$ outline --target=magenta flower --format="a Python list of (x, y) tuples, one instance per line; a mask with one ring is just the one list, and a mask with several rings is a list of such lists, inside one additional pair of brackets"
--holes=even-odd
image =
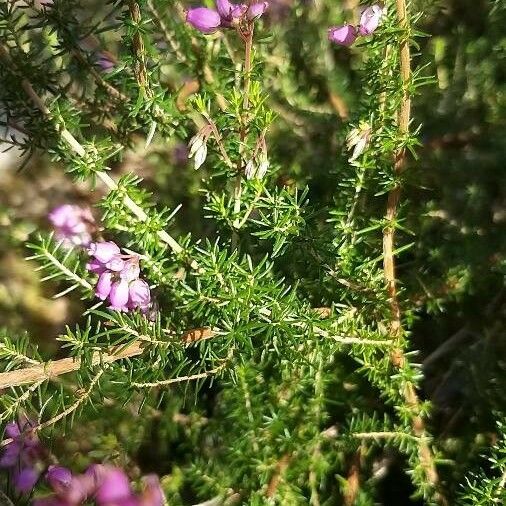
[(44, 455), (44, 450), (35, 434), (31, 430), (35, 425), (33, 422), (27, 421), (22, 425), (15, 422), (8, 423), (5, 430), (6, 437), (12, 440), (4, 447), (0, 460), (0, 467), (8, 470), (15, 488), (19, 493), (27, 493), (31, 491), (38, 480), (40, 475), (41, 461)]
[(95, 228), (95, 222), (90, 209), (77, 206), (77, 205), (66, 204), (57, 207), (50, 212), (48, 217), (55, 230), (56, 237), (69, 246), (75, 245), (78, 246), (88, 246), (91, 240), (91, 233)]
[(57, 497), (52, 495), (52, 496), (37, 499), (33, 501), (32, 506), (77, 506), (77, 503), (72, 504)]
[(218, 12), (208, 8), (202, 7), (189, 9), (187, 13), (186, 20), (189, 24), (199, 31), (205, 34), (210, 34), (215, 32), (221, 24), (221, 18)]
[(97, 54), (96, 61), (97, 64), (103, 72), (111, 72), (115, 67), (116, 63), (116, 59), (110, 52), (106, 51), (102, 51)]
[(253, 20), (258, 18), (263, 15), (268, 8), (270, 4), (266, 1), (262, 1), (264, 2), (260, 2), (251, 4), (247, 11), (247, 15), (248, 19)]
[(227, 0), (216, 0), (216, 7), (221, 19), (221, 27), (227, 28), (231, 28), (239, 22), (239, 21), (245, 14), (248, 9), (247, 5), (243, 4), (233, 4)]
[(88, 250), (89, 254), (95, 258), (95, 260), (103, 264), (105, 264), (121, 253), (120, 248), (115, 243), (111, 241), (103, 242), (91, 243)]
[(46, 479), (48, 483), (54, 491), (61, 494), (66, 492), (71, 486), (73, 477), (71, 472), (69, 469), (59, 466), (51, 465), (46, 474)]
[(383, 9), (378, 5), (374, 5), (365, 9), (362, 13), (360, 19), (360, 23), (358, 29), (359, 34), (363, 36), (371, 35), (375, 31), (379, 25), (383, 14)]
[(129, 285), (127, 281), (120, 280), (112, 284), (111, 289), (109, 294), (110, 308), (114, 310), (121, 311), (128, 311), (129, 291)]
[(87, 472), (81, 475), (74, 476), (68, 469), (58, 466), (50, 466), (46, 476), (46, 480), (51, 487), (54, 493), (50, 496), (38, 499), (33, 502), (33, 506), (81, 506), (86, 499), (90, 498), (96, 493), (98, 480), (96, 475), (91, 471), (94, 466), (91, 466)]
[(243, 4), (237, 5), (233, 4), (228, 0), (216, 0), (216, 8), (221, 19), (222, 26), (231, 26), (235, 20), (239, 19), (244, 15), (248, 8), (247, 6)]
[(113, 282), (113, 273), (109, 271), (104, 271), (99, 277), (97, 284), (95, 288), (95, 292), (98, 298), (102, 300), (106, 300), (108, 298), (112, 288)]
[(378, 5), (373, 5), (363, 10), (358, 28), (351, 25), (346, 25), (331, 27), (328, 31), (328, 39), (332, 42), (344, 46), (349, 46), (354, 43), (358, 36), (366, 36), (371, 34), (376, 30), (380, 23), (384, 10)]
[(253, 3), (249, 7), (245, 4), (234, 4), (227, 0), (215, 0), (216, 10), (210, 9), (205, 7), (201, 7), (190, 9), (187, 14), (186, 21), (196, 29), (205, 34), (213, 33), (219, 28), (230, 28), (239, 23), (244, 16), (247, 20), (251, 21), (258, 18), (265, 12), (269, 5), (267, 1)]
[(31, 492), (38, 480), (40, 475), (40, 471), (34, 467), (25, 467), (25, 468), (18, 470), (17, 469), (13, 471), (13, 480), (16, 488), (19, 493), (25, 494)]
[(149, 307), (151, 302), (151, 296), (149, 286), (143, 279), (138, 279), (129, 284), (129, 300), (128, 304), (129, 308), (133, 309), (138, 308), (142, 311), (146, 311)]
[(158, 477), (154, 475), (147, 475), (144, 480), (145, 484), (145, 488), (140, 498), (140, 506), (163, 506), (164, 502), (164, 495), (162, 490), (160, 484)]
[(345, 46), (349, 46), (354, 43), (357, 37), (357, 31), (354, 26), (350, 25), (343, 25), (329, 28), (328, 33), (328, 37), (329, 41), (339, 45)]
[(123, 502), (131, 497), (132, 493), (128, 478), (122, 470), (110, 467), (104, 467), (101, 473), (101, 477), (100, 484), (95, 495), (96, 500), (99, 505), (104, 506), (116, 504), (123, 504)]
[(111, 309), (119, 311), (126, 311), (138, 309), (145, 313), (150, 308), (151, 298), (149, 286), (145, 281), (140, 278), (139, 256), (122, 254), (120, 248), (113, 242), (91, 243), (88, 251), (92, 258), (87, 265), (88, 270), (99, 275), (95, 290), (96, 296), (102, 300), (109, 300)]

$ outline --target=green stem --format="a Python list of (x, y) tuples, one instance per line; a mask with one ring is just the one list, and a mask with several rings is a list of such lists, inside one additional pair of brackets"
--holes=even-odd
[(252, 62), (252, 54), (254, 27), (253, 23), (251, 23), (245, 36), (244, 80), (243, 89), (244, 96), (243, 105), (243, 113), (241, 121), (239, 156), (237, 170), (234, 186), (234, 206), (233, 210), (236, 217), (233, 223), (234, 229), (232, 239), (232, 247), (236, 250), (238, 239), (238, 231), (241, 222), (239, 216), (241, 208), (242, 186), (243, 158), (243, 146), (247, 133), (248, 123), (246, 115), (249, 108), (249, 100), (250, 82)]

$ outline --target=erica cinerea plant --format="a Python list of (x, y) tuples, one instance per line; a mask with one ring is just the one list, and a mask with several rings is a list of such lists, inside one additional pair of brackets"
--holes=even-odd
[[(5, 470), (5, 489), (13, 500), (38, 505), (158, 506), (164, 504), (373, 504), (378, 498), (383, 470), (393, 451), (411, 481), (410, 492), (426, 504), (449, 504), (440, 465), (441, 447), (428, 430), (431, 407), (418, 392), (422, 375), (410, 338), (416, 308), (406, 287), (399, 280), (398, 259), (412, 248), (402, 191), (418, 142), (410, 101), (426, 79), (413, 64), (410, 52), (419, 15), (402, 0), (360, 5), (351, 13), (334, 4), (292, 6), (305, 14), (303, 32), (284, 38), (278, 2), (208, 2), (199, 6), (159, 0), (109, 1), (88, 13), (83, 2), (56, 0), (44, 3), (27, 0), (0, 5), (0, 100), (24, 135), (11, 138), (24, 152), (45, 154), (79, 184), (94, 205), (65, 202), (49, 211), (46, 230), (32, 236), (30, 259), (60, 295), (80, 300), (82, 314), (59, 335), (57, 357), (25, 338), (3, 333), (0, 354), (1, 417), (5, 427), (0, 464)], [(361, 84), (350, 111), (327, 88), (335, 71)], [(89, 438), (89, 457), (74, 464), (66, 453), (66, 442)], [(297, 158), (313, 142), (324, 152), (324, 165)], [(334, 109), (330, 114), (314, 104), (327, 93)], [(321, 74), (312, 90), (302, 76), (314, 72)], [(315, 136), (311, 124), (326, 117), (324, 131)], [(337, 63), (355, 57), (353, 73)], [(299, 139), (285, 146), (286, 135)]]

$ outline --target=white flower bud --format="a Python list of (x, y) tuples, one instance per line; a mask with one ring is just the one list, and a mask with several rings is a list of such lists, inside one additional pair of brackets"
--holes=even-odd
[(252, 179), (254, 177), (255, 173), (255, 165), (253, 159), (249, 160), (245, 168), (245, 175), (248, 180)]
[(352, 154), (348, 161), (353, 162), (363, 153), (367, 146), (370, 138), (371, 132), (371, 128), (369, 124), (365, 123), (361, 123), (358, 128), (351, 130), (346, 139), (346, 142), (348, 150), (353, 150)]
[(200, 134), (197, 134), (191, 139), (188, 145), (190, 149), (188, 156), (188, 158), (192, 158), (195, 154), (204, 144), (204, 140)]
[(203, 143), (200, 147), (196, 152), (195, 155), (194, 164), (195, 170), (199, 169), (205, 161), (207, 156), (207, 144)]
[(260, 163), (256, 173), (256, 177), (261, 180), (266, 174), (270, 166), (270, 164), (266, 157)]

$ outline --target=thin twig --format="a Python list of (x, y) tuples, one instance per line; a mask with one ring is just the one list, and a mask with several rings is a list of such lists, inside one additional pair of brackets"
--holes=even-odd
[(37, 432), (52, 425), (53, 425), (70, 414), (77, 410), (81, 404), (88, 400), (93, 390), (103, 374), (105, 373), (105, 369), (100, 369), (97, 373), (92, 380), (87, 390), (78, 397), (76, 401), (62, 412), (47, 421), (37, 425), (33, 429), (34, 432)]
[(181, 51), (180, 46), (178, 42), (176, 37), (172, 34), (162, 18), (160, 14), (156, 8), (152, 0), (147, 0), (147, 5), (157, 23), (162, 31), (166, 41), (169, 45), (174, 53), (179, 63), (186, 63), (187, 61), (186, 55)]
[(137, 382), (133, 382), (132, 385), (137, 388), (152, 388), (166, 386), (177, 383), (184, 382), (194, 381), (199, 379), (203, 379), (216, 374), (223, 370), (228, 362), (232, 354), (232, 348), (227, 358), (218, 366), (208, 371), (191, 375), (172, 378), (166, 380), (162, 380), (154, 382), (149, 382), (143, 383)]
[[(43, 255), (45, 259), (46, 258), (58, 269), (64, 274), (67, 278), (72, 280), (86, 289), (90, 290), (94, 287), (86, 280), (82, 278), (69, 269), (53, 255), (49, 251), (45, 251)], [(41, 255), (35, 255), (33, 256), (27, 257), (27, 260), (37, 259)]]
[(75, 48), (71, 50), (71, 54), (76, 58), (81, 65), (85, 66), (87, 70), (94, 79), (98, 85), (105, 89), (114, 99), (124, 102), (128, 102), (128, 97), (122, 93), (104, 79), (100, 74), (81, 53), (79, 49)]
[(418, 436), (407, 432), (385, 431), (378, 431), (376, 432), (362, 432), (352, 433), (351, 436), (357, 439), (372, 439), (376, 440), (381, 439), (391, 439), (402, 438), (411, 439), (421, 443), (422, 439), (422, 436)]

